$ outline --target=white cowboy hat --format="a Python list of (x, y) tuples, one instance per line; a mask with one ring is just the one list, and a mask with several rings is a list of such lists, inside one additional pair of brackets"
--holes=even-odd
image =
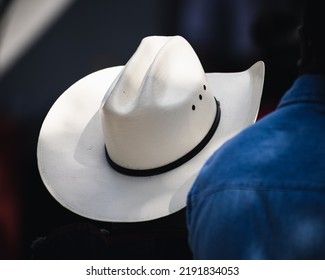
[(133, 222), (150, 220), (169, 215), (185, 207), (187, 194), (199, 171), (208, 158), (228, 139), (255, 122), (259, 109), (264, 79), (264, 64), (261, 60), (245, 71), (234, 73), (205, 73), (196, 54), (188, 42), (180, 36), (151, 36), (144, 39), (134, 54), (125, 66), (112, 67), (95, 72), (76, 82), (59, 97), (48, 113), (41, 128), (37, 149), (38, 165), (41, 177), (48, 190), (56, 200), (68, 209), (82, 216), (95, 220), (117, 222)]

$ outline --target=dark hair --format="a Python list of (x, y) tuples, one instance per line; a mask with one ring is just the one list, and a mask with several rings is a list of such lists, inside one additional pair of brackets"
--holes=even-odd
[(306, 33), (313, 44), (324, 46), (325, 22), (325, 13), (323, 7), (323, 2), (314, 0), (310, 0), (306, 2), (305, 6), (305, 10), (303, 20), (303, 25)]
[(73, 224), (65, 225), (55, 230), (45, 237), (39, 237), (33, 241), (31, 246), (32, 254), (32, 259), (71, 260), (94, 259), (108, 259), (109, 250), (107, 241), (101, 231), (96, 227), (88, 223), (75, 223)]
[(320, 1), (316, 0), (310, 0), (305, 2), (304, 11), (302, 19), (302, 24), (300, 29), (301, 47), (301, 57), (299, 65), (301, 73), (325, 73), (325, 13), (323, 9)]

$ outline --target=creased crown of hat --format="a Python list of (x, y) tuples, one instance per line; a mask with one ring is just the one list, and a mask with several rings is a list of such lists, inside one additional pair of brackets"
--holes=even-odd
[(151, 220), (171, 214), (185, 207), (187, 194), (199, 171), (207, 159), (228, 139), (255, 122), (260, 103), (264, 78), (264, 62), (258, 62), (245, 71), (233, 73), (205, 73), (198, 57), (188, 42), (182, 36), (151, 36), (144, 38), (125, 66), (110, 67), (93, 73), (76, 82), (59, 97), (46, 116), (40, 132), (37, 151), (39, 170), (44, 184), (55, 199), (65, 207), (73, 212), (91, 219), (106, 221), (131, 222)]
[(174, 37), (167, 37), (147, 38), (142, 41), (138, 49), (121, 72), (117, 80), (108, 91), (102, 107), (102, 124), (107, 151), (110, 159), (119, 166), (133, 170), (145, 170), (159, 168), (170, 164), (180, 159), (197, 147), (209, 132), (215, 120), (218, 108), (213, 95), (209, 89), (205, 73), (197, 56), (192, 48), (186, 40), (178, 35)]

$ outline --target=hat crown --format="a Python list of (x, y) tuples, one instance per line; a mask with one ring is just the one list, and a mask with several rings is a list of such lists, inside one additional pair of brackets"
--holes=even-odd
[(207, 134), (215, 118), (216, 112), (216, 105), (208, 84), (204, 70), (196, 54), (188, 42), (182, 36), (151, 36), (143, 39), (138, 48), (116, 79), (104, 97), (101, 108), (101, 118), (106, 147), (109, 156), (113, 162), (125, 168), (139, 170), (157, 168), (169, 164), (185, 155), (198, 145)]

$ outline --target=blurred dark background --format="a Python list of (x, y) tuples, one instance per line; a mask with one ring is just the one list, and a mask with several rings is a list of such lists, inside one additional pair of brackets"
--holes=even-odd
[[(139, 0), (0, 0), (0, 157), (0, 259), (30, 259), (30, 243), (36, 238), (58, 227), (69, 223), (88, 220), (70, 212), (59, 205), (50, 195), (44, 186), (38, 173), (36, 151), (38, 136), (43, 120), (53, 103), (69, 86), (89, 73), (107, 67), (125, 64), (137, 47), (143, 37), (151, 35), (182, 35), (190, 42), (197, 53), (206, 72), (234, 72), (246, 70), (259, 59), (265, 61), (266, 71), (262, 102), (258, 119), (273, 111), (284, 91), (290, 87), (297, 73), (296, 66), (299, 53), (296, 30), (301, 12), (301, 1), (297, 0), (157, 0), (153, 1)], [(99, 226), (106, 227), (103, 223), (97, 222)]]

